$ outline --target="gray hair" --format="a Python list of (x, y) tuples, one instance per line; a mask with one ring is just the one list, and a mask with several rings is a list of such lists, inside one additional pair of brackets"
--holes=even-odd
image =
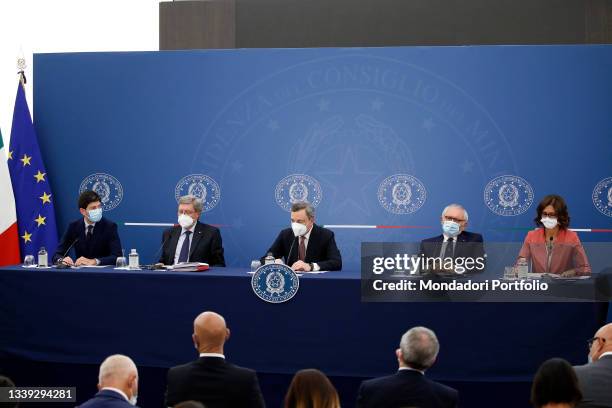
[(463, 210), (464, 214), (464, 218), (467, 223), (468, 219), (468, 213), (466, 209), (461, 205), (459, 204), (454, 203), (447, 205), (444, 209), (442, 213), (442, 217), (444, 217), (447, 211), (452, 208), (457, 208)]
[(199, 198), (193, 195), (186, 195), (179, 198), (179, 204), (193, 204), (194, 208), (196, 212), (201, 213), (203, 209), (203, 201)]
[(313, 206), (310, 203), (306, 202), (296, 202), (292, 204), (291, 208), (291, 212), (296, 212), (301, 210), (304, 209), (309, 219), (313, 219), (315, 215), (315, 210)]
[(108, 357), (101, 363), (99, 370), (99, 383), (102, 384), (110, 380), (127, 379), (132, 374), (138, 375), (137, 368), (134, 362), (128, 357), (124, 355), (116, 354)]
[(412, 368), (420, 370), (425, 370), (432, 366), (439, 352), (439, 342), (434, 332), (426, 327), (419, 326), (409, 329), (402, 337), (400, 343), (401, 356), (404, 363)]

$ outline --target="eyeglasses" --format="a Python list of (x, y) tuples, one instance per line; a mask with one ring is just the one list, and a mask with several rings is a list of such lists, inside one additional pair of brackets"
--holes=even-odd
[(445, 221), (452, 221), (458, 223), (464, 222), (465, 220), (453, 217), (445, 216), (443, 217)]
[(542, 212), (542, 216), (545, 217), (551, 217), (556, 218), (557, 216), (557, 214), (553, 212)]
[(600, 340), (605, 343), (606, 339), (605, 338), (597, 337), (597, 336), (592, 338), (588, 340), (587, 339), (588, 348), (590, 349), (595, 341), (598, 340)]

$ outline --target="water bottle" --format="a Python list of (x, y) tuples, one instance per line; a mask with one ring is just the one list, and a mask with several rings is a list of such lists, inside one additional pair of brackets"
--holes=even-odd
[(137, 249), (131, 249), (131, 251), (129, 255), (129, 269), (139, 269), (139, 256), (136, 250)]
[(272, 253), (270, 252), (269, 251), (264, 259), (264, 264), (266, 265), (270, 264), (274, 264), (275, 263), (275, 259)]
[(48, 255), (46, 250), (45, 247), (41, 247), (38, 253), (38, 267), (48, 267)]
[(529, 269), (527, 259), (525, 258), (519, 258), (516, 265), (517, 278), (520, 279), (526, 279), (528, 276)]

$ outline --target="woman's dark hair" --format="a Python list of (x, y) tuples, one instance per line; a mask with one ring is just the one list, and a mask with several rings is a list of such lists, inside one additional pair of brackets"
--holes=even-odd
[(540, 202), (537, 208), (537, 215), (534, 221), (537, 226), (542, 226), (540, 219), (542, 218), (542, 214), (545, 208), (550, 205), (555, 209), (555, 211), (560, 229), (568, 229), (570, 222), (570, 218), (565, 200), (561, 196), (552, 194), (554, 195), (546, 195)]
[(339, 408), (340, 406), (338, 394), (335, 388), (326, 375), (320, 371), (315, 369), (305, 369), (297, 372), (293, 378), (285, 399), (285, 408)]
[(538, 408), (550, 403), (568, 403), (574, 406), (582, 400), (582, 396), (577, 377), (573, 368), (566, 360), (559, 358), (554, 358), (546, 361), (541, 365), (535, 375), (531, 391), (531, 402), (534, 407)]
[(86, 209), (89, 204), (93, 202), (97, 202), (101, 200), (100, 196), (94, 191), (90, 190), (86, 190), (81, 193), (78, 199), (78, 204), (79, 208)]

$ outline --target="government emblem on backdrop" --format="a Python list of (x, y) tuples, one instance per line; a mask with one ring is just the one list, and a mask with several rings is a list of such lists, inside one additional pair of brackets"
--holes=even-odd
[(202, 212), (206, 212), (212, 210), (219, 202), (221, 197), (220, 188), (217, 182), (209, 176), (202, 174), (191, 174), (180, 179), (175, 188), (175, 197), (178, 203), (178, 201), (181, 196), (188, 195), (193, 195), (199, 198), (203, 201), (203, 208)]
[(380, 183), (377, 195), (380, 205), (389, 212), (395, 214), (410, 214), (417, 211), (422, 207), (426, 200), (427, 194), (424, 184), (416, 177), (406, 174), (397, 174), (386, 178)]
[(279, 264), (268, 264), (259, 267), (253, 276), (251, 281), (252, 289), (259, 298), (267, 302), (274, 303), (280, 303), (285, 302), (294, 297), (298, 290), (299, 286), (299, 280), (297, 275), (292, 269), (285, 265)]
[(607, 177), (600, 181), (595, 187), (593, 191), (592, 198), (594, 204), (597, 209), (603, 214), (609, 217), (612, 217), (612, 177)]
[(101, 203), (104, 211), (109, 211), (117, 207), (121, 202), (123, 198), (123, 187), (117, 178), (109, 174), (103, 173), (94, 173), (85, 178), (80, 185), (79, 190), (80, 193), (87, 190), (94, 190), (101, 198)]
[(320, 203), (322, 198), (322, 190), (319, 182), (311, 176), (303, 174), (293, 174), (282, 179), (277, 185), (275, 191), (275, 198), (278, 205), (285, 211), (290, 211), (291, 205), (297, 202), (301, 202), (308, 201), (313, 207), (317, 207)]
[(484, 201), (488, 208), (494, 213), (501, 216), (514, 216), (519, 215), (527, 211), (533, 203), (534, 194), (533, 189), (529, 183), (521, 177), (509, 175), (504, 175), (492, 179), (486, 186), (484, 190)]

